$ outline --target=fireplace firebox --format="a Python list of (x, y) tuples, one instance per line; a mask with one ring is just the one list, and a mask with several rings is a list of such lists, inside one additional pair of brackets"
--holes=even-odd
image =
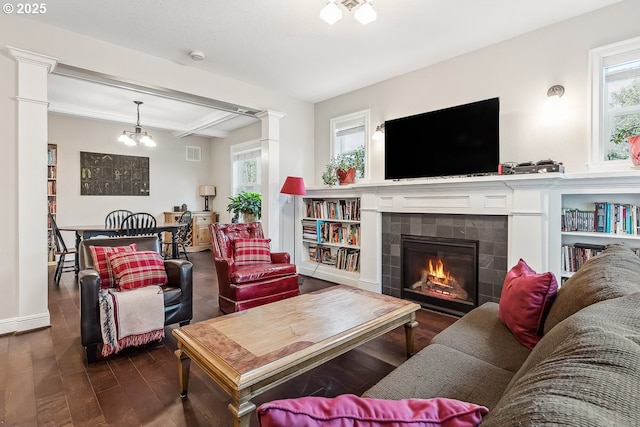
[(470, 311), (478, 305), (478, 241), (472, 240), (409, 235), (401, 234), (402, 298), (419, 302), (423, 307), (459, 316)]

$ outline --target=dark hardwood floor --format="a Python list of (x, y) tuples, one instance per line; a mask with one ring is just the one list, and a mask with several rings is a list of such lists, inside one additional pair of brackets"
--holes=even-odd
[[(99, 357), (95, 364), (86, 366), (79, 333), (79, 297), (73, 273), (64, 273), (59, 289), (50, 281), (48, 288), (51, 327), (22, 334), (0, 336), (0, 424), (10, 426), (232, 426), (232, 421), (227, 406), (228, 398), (196, 365), (192, 363), (188, 397), (183, 399), (178, 396), (177, 362), (173, 352), (177, 346), (171, 332), (177, 325), (166, 328), (163, 342), (124, 351), (107, 359)], [(311, 395), (331, 397), (346, 393), (361, 394), (406, 359), (404, 329), (400, 327), (257, 397), (254, 401), (257, 405), (271, 400)], [(194, 322), (221, 315), (217, 301), (217, 281), (211, 251), (188, 254), (194, 265)], [(416, 351), (426, 346), (434, 335), (455, 321), (453, 317), (420, 309), (417, 316)], [(317, 279), (306, 277), (300, 289), (304, 293), (334, 285)], [(254, 414), (251, 426), (258, 425)]]

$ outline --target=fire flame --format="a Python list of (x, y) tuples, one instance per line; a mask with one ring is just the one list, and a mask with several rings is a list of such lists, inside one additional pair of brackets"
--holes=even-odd
[(444, 285), (448, 285), (448, 282), (453, 279), (453, 278), (448, 271), (445, 271), (443, 262), (439, 257), (434, 265), (431, 258), (428, 263), (428, 272), (427, 270), (428, 275), (438, 279), (438, 282)]

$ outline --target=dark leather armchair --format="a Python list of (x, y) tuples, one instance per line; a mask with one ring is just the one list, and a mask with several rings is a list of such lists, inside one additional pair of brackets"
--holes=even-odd
[[(103, 342), (100, 324), (100, 315), (98, 298), (100, 286), (100, 277), (94, 266), (89, 246), (126, 246), (135, 242), (139, 251), (152, 250), (160, 253), (161, 244), (157, 236), (134, 236), (130, 237), (95, 238), (82, 241), (79, 248), (79, 275), (81, 340), (86, 349), (87, 363), (94, 363), (96, 356), (97, 346)], [(163, 261), (168, 278), (168, 284), (164, 285), (165, 325), (178, 323), (182, 326), (189, 324), (193, 316), (193, 309), (192, 263), (185, 260), (170, 259)]]
[(285, 252), (271, 252), (271, 263), (266, 263), (246, 265), (238, 265), (234, 260), (234, 238), (264, 238), (262, 227), (260, 222), (231, 224), (213, 223), (209, 225), (219, 288), (219, 307), (223, 313), (230, 313), (299, 295), (298, 277), (295, 265), (291, 264), (289, 254)]

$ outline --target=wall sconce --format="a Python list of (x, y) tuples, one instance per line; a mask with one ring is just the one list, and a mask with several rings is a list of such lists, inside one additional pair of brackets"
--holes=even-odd
[(548, 89), (547, 94), (548, 97), (557, 97), (557, 99), (561, 98), (564, 94), (565, 92), (565, 88), (561, 85), (553, 85)]
[(385, 127), (384, 123), (377, 126), (375, 131), (372, 137), (374, 140), (378, 140), (382, 139), (384, 135), (384, 131)]
[(216, 187), (212, 185), (200, 185), (199, 188), (199, 195), (204, 197), (205, 201), (204, 211), (209, 211), (209, 197), (211, 196), (215, 196), (216, 194)]

